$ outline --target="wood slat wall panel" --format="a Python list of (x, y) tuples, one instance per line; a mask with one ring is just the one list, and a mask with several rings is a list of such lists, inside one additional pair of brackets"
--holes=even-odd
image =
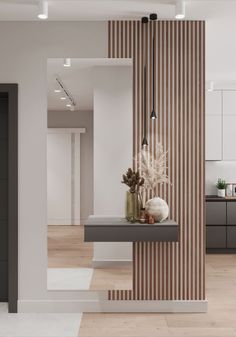
[[(108, 55), (112, 58), (133, 58), (133, 152), (134, 156), (140, 151), (143, 133), (143, 59), (146, 55), (147, 63), (147, 110), (149, 115), (152, 108), (152, 72), (154, 67), (156, 88), (155, 93), (155, 108), (159, 117), (154, 122), (147, 118), (147, 124), (149, 147), (153, 154), (156, 150), (156, 142), (160, 141), (168, 154), (168, 174), (172, 184), (164, 184), (157, 189), (156, 194), (165, 199), (170, 207), (170, 216), (180, 224), (180, 239), (178, 243), (170, 243), (138, 242), (133, 243), (133, 291), (119, 290), (109, 291), (109, 300), (205, 300), (205, 269), (204, 206), (204, 195), (205, 127), (204, 123), (205, 105), (205, 23), (201, 21), (159, 21), (149, 23), (145, 32), (140, 21), (109, 21), (108, 26)], [(152, 36), (153, 32), (155, 37), (155, 65), (152, 64)], [(144, 45), (144, 36), (146, 36), (147, 49)], [(153, 197), (152, 192), (147, 197)]]

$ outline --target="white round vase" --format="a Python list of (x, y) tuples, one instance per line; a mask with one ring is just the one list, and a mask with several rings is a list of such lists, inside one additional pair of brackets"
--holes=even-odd
[(165, 220), (168, 217), (169, 213), (169, 207), (166, 202), (166, 201), (158, 197), (151, 198), (153, 199), (148, 200), (145, 206), (145, 209), (148, 214), (153, 216), (155, 220), (155, 222), (161, 222)]

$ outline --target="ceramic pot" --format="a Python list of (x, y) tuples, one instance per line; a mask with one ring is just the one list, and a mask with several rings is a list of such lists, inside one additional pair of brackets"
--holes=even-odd
[(225, 189), (218, 189), (218, 197), (225, 197)]
[(166, 201), (158, 197), (154, 197), (153, 199), (148, 200), (145, 206), (146, 211), (148, 214), (153, 216), (155, 220), (155, 222), (161, 222), (165, 220), (168, 217), (169, 213), (169, 207), (166, 202)]

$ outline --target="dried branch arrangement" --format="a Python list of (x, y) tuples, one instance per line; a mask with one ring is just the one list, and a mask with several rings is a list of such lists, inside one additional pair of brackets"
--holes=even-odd
[(148, 190), (155, 190), (158, 185), (164, 183), (169, 183), (169, 179), (166, 173), (167, 165), (166, 167), (167, 157), (167, 152), (163, 151), (163, 146), (159, 143), (157, 143), (156, 148), (156, 154), (152, 155), (149, 151), (144, 148), (141, 150), (135, 158), (136, 165), (140, 171), (140, 176), (144, 178), (144, 182), (143, 187)]
[(133, 171), (130, 167), (125, 174), (122, 175), (123, 179), (122, 183), (126, 184), (129, 188), (129, 192), (132, 193), (140, 192), (139, 191), (140, 187), (144, 185), (144, 178), (140, 176), (140, 173), (138, 172)]

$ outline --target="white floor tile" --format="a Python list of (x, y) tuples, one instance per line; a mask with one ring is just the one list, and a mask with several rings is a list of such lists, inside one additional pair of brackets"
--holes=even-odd
[(0, 337), (77, 337), (79, 333), (79, 330), (82, 314), (21, 314), (12, 314), (0, 313)]
[(47, 271), (47, 289), (50, 290), (89, 290), (91, 281), (92, 279), (93, 269), (91, 268), (48, 268)]

